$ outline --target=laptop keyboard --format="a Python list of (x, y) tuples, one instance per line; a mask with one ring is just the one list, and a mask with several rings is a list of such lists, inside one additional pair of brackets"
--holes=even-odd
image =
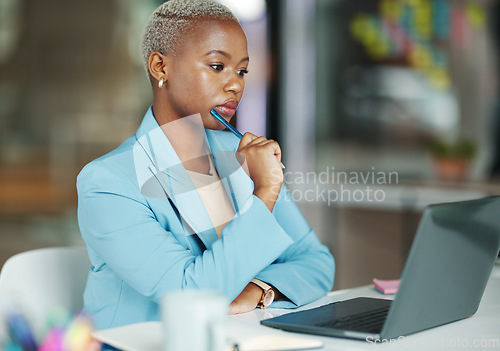
[(367, 312), (361, 313), (323, 322), (316, 324), (317, 327), (323, 327), (327, 328), (344, 330), (364, 332), (377, 334), (380, 333), (390, 306), (385, 307)]

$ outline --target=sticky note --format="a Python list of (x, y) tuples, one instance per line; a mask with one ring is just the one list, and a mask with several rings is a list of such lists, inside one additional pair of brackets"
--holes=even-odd
[(395, 294), (398, 290), (400, 284), (400, 280), (382, 280), (374, 278), (373, 282), (375, 289), (384, 294)]

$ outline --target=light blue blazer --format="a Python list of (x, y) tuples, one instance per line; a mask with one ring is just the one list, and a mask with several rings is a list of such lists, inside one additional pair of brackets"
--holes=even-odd
[(299, 211), (284, 186), (272, 213), (259, 198), (253, 195), (253, 183), (236, 161), (235, 154), (239, 140), (229, 132), (206, 130), (206, 137), (214, 158), (215, 166), (237, 214), (223, 229), (221, 238), (218, 237), (203, 204), (172, 147), (149, 108), (136, 134), (128, 139), (118, 148), (84, 167), (77, 179), (79, 225), (92, 265), (84, 295), (84, 310), (93, 316), (96, 327), (100, 329), (159, 319), (159, 303), (166, 292), (179, 289), (210, 289), (220, 292), (232, 301), (254, 277), (273, 285), (291, 301), (275, 301), (272, 307), (291, 308), (308, 303), (322, 296), (333, 287), (334, 261), (327, 248), (322, 245)]

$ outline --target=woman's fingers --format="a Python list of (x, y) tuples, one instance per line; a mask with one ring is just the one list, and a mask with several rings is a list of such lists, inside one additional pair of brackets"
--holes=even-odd
[(251, 144), (256, 146), (255, 147), (260, 149), (262, 153), (271, 153), (275, 155), (278, 161), (281, 161), (281, 150), (280, 146), (276, 141), (272, 140), (265, 140), (258, 142), (253, 143)]
[(263, 137), (258, 137), (250, 133), (245, 133), (240, 142), (236, 156), (237, 159), (245, 171), (254, 183), (254, 194), (264, 202), (270, 211), (272, 211), (283, 181), (283, 176), (281, 160), (281, 148), (277, 142)]
[(258, 138), (257, 136), (249, 132), (246, 132), (241, 139), (239, 145), (238, 149), (241, 149), (245, 147), (249, 144), (254, 140)]

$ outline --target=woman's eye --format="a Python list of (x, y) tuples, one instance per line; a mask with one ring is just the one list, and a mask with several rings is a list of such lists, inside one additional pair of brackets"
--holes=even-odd
[(224, 65), (220, 64), (211, 64), (210, 67), (215, 70), (218, 71), (222, 71), (224, 69)]
[(247, 74), (248, 74), (248, 70), (244, 69), (240, 70), (238, 70), (237, 73), (238, 74), (243, 77), (244, 76)]

